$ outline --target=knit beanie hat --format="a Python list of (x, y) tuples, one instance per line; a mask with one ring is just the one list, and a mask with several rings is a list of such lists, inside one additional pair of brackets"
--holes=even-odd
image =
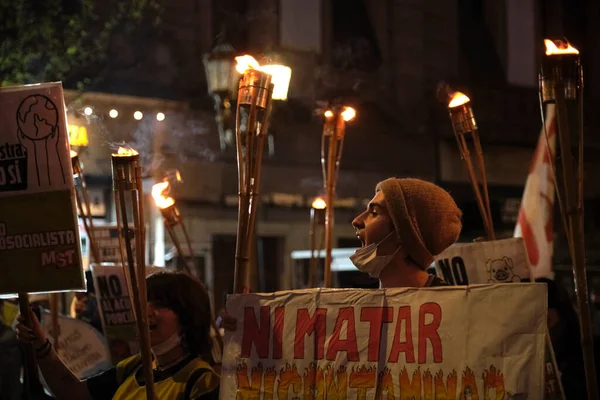
[(425, 270), (433, 261), (435, 257), (457, 241), (462, 227), (461, 218), (462, 214), (450, 194), (435, 184), (418, 179), (406, 178), (402, 179), (390, 178), (377, 184), (376, 191), (383, 191), (386, 205), (392, 219), (396, 234), (406, 252), (416, 264)]

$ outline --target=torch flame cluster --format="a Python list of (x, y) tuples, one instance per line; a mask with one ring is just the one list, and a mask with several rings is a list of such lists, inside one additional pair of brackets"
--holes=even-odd
[(255, 69), (266, 73), (272, 76), (272, 82), (274, 86), (272, 98), (275, 100), (283, 100), (287, 99), (287, 95), (289, 88), (289, 84), (291, 77), (291, 68), (281, 65), (265, 65), (261, 66), (258, 61), (249, 55), (235, 57), (237, 63), (236, 70), (243, 75), (248, 69)]
[[(346, 106), (341, 114), (344, 121), (348, 122), (352, 120), (356, 117), (356, 111), (354, 108)], [(324, 116), (329, 119), (329, 118), (333, 118), (334, 114), (331, 110), (327, 110), (324, 112)]]

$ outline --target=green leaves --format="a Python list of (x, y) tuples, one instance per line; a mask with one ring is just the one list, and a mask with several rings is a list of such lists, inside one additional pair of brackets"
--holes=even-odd
[(120, 32), (125, 32), (138, 28), (146, 19), (151, 26), (159, 18), (162, 0), (117, 0), (102, 5), (102, 18), (96, 12), (94, 0), (0, 0), (0, 85), (35, 83), (45, 81), (69, 81), (77, 77), (77, 82), (72, 82), (78, 86), (85, 86), (85, 79), (80, 77), (87, 67), (104, 59), (109, 47), (111, 37)]

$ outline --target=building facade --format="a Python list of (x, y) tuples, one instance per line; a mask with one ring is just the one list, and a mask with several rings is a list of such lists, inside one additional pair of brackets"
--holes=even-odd
[[(267, 291), (290, 288), (296, 264), (290, 257), (291, 251), (309, 248), (309, 208), (314, 197), (323, 193), (320, 157), (323, 116), (314, 114), (318, 102), (339, 99), (357, 109), (357, 119), (348, 125), (337, 192), (335, 239), (338, 247), (358, 246), (350, 222), (372, 196), (375, 184), (388, 176), (410, 176), (435, 181), (451, 191), (464, 212), (463, 242), (483, 235), (483, 227), (452, 132), (445, 102), (438, 97), (441, 83), (469, 94), (480, 126), (497, 235), (512, 236), (524, 183), (541, 125), (537, 95), (537, 70), (542, 39), (553, 27), (544, 14), (554, 15), (534, 0), (495, 2), (455, 0), (416, 1), (412, 0), (177, 0), (163, 4), (161, 29), (150, 30), (151, 34), (116, 38), (110, 55), (116, 60), (104, 73), (103, 80), (81, 96), (69, 92), (69, 123), (87, 128), (89, 143), (80, 152), (96, 202), (98, 220), (115, 221), (110, 189), (110, 148), (125, 141), (141, 153), (149, 188), (172, 170), (180, 170), (183, 180), (172, 192), (190, 233), (198, 273), (207, 283), (219, 308), (222, 294), (232, 287), (237, 213), (237, 168), (234, 148), (220, 149), (212, 101), (207, 91), (202, 59), (217, 42), (228, 42), (241, 54), (253, 54), (258, 60), (287, 64), (293, 72), (287, 101), (276, 104), (263, 169), (258, 228), (256, 290)], [(151, 220), (148, 255), (150, 262), (161, 263), (162, 253), (169, 253), (172, 246), (150, 197), (145, 203)], [(590, 206), (590, 246), (598, 240), (592, 233), (598, 223), (594, 207), (600, 194), (597, 186), (586, 186)], [(566, 251), (558, 233), (557, 262), (566, 260)], [(588, 156), (586, 175), (593, 176), (600, 166)], [(590, 98), (597, 99), (599, 92), (591, 81)], [(593, 154), (599, 143), (590, 138), (589, 152)], [(591, 57), (583, 59), (593, 68), (600, 63)], [(582, 47), (592, 41), (579, 35)], [(85, 107), (91, 107), (94, 113), (85, 116)], [(133, 118), (136, 111), (143, 113), (140, 120)], [(160, 122), (155, 116), (165, 114)]]

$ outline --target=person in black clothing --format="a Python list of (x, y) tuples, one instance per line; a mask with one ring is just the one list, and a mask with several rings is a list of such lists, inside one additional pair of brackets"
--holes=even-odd
[(449, 193), (432, 183), (417, 179), (403, 179), (391, 178), (377, 184), (375, 197), (369, 203), (366, 210), (354, 219), (352, 223), (362, 246), (350, 259), (359, 270), (379, 279), (381, 288), (404, 287), (425, 287), (446, 285), (441, 279), (426, 272), (435, 257), (458, 240), (462, 225), (461, 218), (462, 214)]
[(547, 284), (547, 297), (548, 305), (547, 322), (551, 341), (558, 368), (561, 374), (561, 382), (567, 399), (587, 399), (587, 394), (583, 361), (583, 356), (580, 339), (580, 331), (578, 317), (570, 301), (567, 291), (556, 281), (544, 278), (537, 278), (535, 282)]

